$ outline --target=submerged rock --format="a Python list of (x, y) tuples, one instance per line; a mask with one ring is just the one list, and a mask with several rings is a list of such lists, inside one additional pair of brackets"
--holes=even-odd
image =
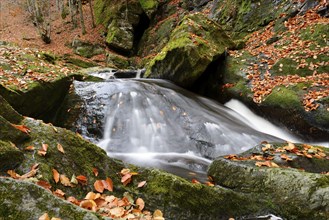
[(329, 215), (329, 176), (319, 172), (328, 172), (329, 164), (328, 156), (329, 152), (327, 148), (296, 144), (283, 145), (281, 144), (263, 144), (241, 154), (219, 157), (213, 162), (209, 168), (208, 174), (214, 178), (215, 183), (221, 186), (232, 189), (237, 192), (246, 193), (254, 193), (264, 200), (264, 205), (267, 206), (270, 212), (288, 219), (328, 219)]

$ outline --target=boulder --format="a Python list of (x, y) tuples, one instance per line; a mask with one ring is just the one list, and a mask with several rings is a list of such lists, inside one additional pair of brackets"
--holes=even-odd
[(9, 142), (5, 142), (0, 140), (0, 172), (11, 170), (15, 169), (19, 164), (21, 164), (24, 159), (24, 155), (14, 144)]
[(246, 193), (254, 193), (264, 200), (264, 205), (269, 207), (269, 212), (287, 219), (328, 219), (329, 215), (329, 176), (320, 172), (327, 172), (329, 167), (329, 162), (328, 157), (329, 151), (327, 148), (314, 146), (289, 143), (291, 144), (264, 144), (257, 146), (242, 154), (236, 155), (221, 156), (214, 161), (209, 168), (208, 174), (214, 178), (215, 183), (223, 187), (233, 189), (237, 192)]
[(75, 40), (72, 42), (72, 46), (74, 50), (75, 54), (79, 55), (83, 57), (90, 58), (97, 55), (106, 53), (105, 52), (105, 51), (101, 46), (97, 44), (93, 44), (88, 42), (84, 42), (79, 40)]
[(204, 72), (209, 64), (216, 60), (225, 53), (227, 48), (233, 47), (233, 43), (217, 24), (210, 20), (200, 13), (193, 13), (195, 14), (186, 15), (172, 33), (169, 41), (159, 54), (156, 55), (149, 63), (146, 68), (145, 76), (148, 77), (168, 79), (184, 87), (190, 87)]
[(0, 203), (2, 204), (0, 208), (0, 218), (7, 219), (39, 219), (43, 214), (47, 213), (50, 218), (71, 219), (86, 219), (95, 220), (100, 219), (100, 216), (85, 209), (83, 209), (55, 196), (49, 191), (37, 185), (27, 181), (16, 180), (0, 177)]

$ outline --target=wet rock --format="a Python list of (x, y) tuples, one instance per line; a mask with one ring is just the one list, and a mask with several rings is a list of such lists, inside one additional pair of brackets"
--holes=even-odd
[(62, 219), (85, 219), (96, 220), (101, 218), (97, 215), (87, 210), (81, 208), (55, 196), (45, 189), (30, 182), (3, 178), (0, 178), (0, 203), (2, 204), (0, 208), (0, 218), (9, 219), (39, 219), (44, 213), (48, 213), (49, 217), (54, 217)]
[(163, 78), (168, 79), (184, 87), (190, 87), (203, 73), (209, 64), (225, 53), (226, 48), (233, 47), (233, 43), (230, 39), (221, 29), (217, 24), (210, 20), (200, 13), (195, 13), (184, 17), (180, 24), (172, 33), (169, 41), (159, 54), (152, 59), (147, 66), (145, 75), (146, 77)]
[(9, 142), (5, 142), (0, 140), (0, 172), (11, 170), (15, 169), (19, 164), (21, 164), (24, 159), (24, 154), (13, 144)]
[(108, 67), (110, 67), (120, 69), (127, 69), (129, 66), (129, 60), (125, 57), (118, 54), (112, 53), (108, 53), (107, 55), (106, 62)]
[(139, 71), (137, 70), (118, 70), (120, 71), (116, 71), (114, 74), (115, 77), (118, 78), (135, 78), (137, 75)]
[[(296, 149), (292, 148), (286, 151), (285, 145), (280, 145), (272, 144), (268, 150), (264, 150), (265, 144), (256, 147), (244, 153), (237, 155), (237, 157), (229, 159), (222, 157), (217, 158), (209, 167), (208, 174), (212, 176), (218, 185), (229, 188), (242, 193), (255, 193), (265, 200), (265, 204), (271, 204), (268, 211), (288, 219), (327, 219), (329, 216), (329, 182), (329, 176), (317, 173), (328, 168), (329, 163), (325, 155), (329, 153), (328, 149), (319, 147), (309, 147), (305, 152), (314, 158), (299, 158), (304, 157), (305, 145), (295, 145)], [(247, 160), (238, 158), (258, 157), (275, 158), (266, 162), (270, 163), (274, 162), (281, 167), (276, 168), (272, 167), (260, 167), (256, 166), (256, 162), (265, 162), (265, 159), (252, 159)], [(293, 161), (288, 161), (281, 156), (285, 153)], [(320, 151), (323, 157), (319, 159), (315, 158)], [(301, 152), (301, 156), (296, 155), (297, 150)], [(311, 153), (309, 149), (315, 150)], [(307, 170), (302, 172), (301, 168)], [(288, 168), (287, 165), (295, 168)]]
[(133, 34), (133, 26), (124, 19), (116, 19), (118, 20), (113, 20), (110, 24), (108, 28), (108, 34), (106, 39), (106, 43), (110, 46), (108, 47), (127, 53), (133, 48), (134, 35)]

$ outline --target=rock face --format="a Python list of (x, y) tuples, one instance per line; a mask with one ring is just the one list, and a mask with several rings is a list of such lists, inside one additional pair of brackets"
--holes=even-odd
[(217, 184), (241, 193), (254, 193), (259, 197), (263, 199), (264, 204), (268, 205), (270, 212), (281, 216), (288, 219), (328, 219), (329, 215), (329, 176), (319, 173), (328, 170), (329, 166), (329, 162), (327, 158), (329, 151), (325, 148), (309, 146), (310, 145), (288, 145), (265, 144), (256, 147), (246, 152), (239, 155), (233, 155), (217, 158), (209, 168), (208, 174), (212, 176)]
[(217, 59), (224, 54), (226, 49), (233, 46), (233, 43), (217, 24), (208, 19), (202, 13), (195, 13), (190, 15), (186, 15), (181, 21), (179, 25), (173, 31), (167, 44), (158, 55), (153, 58), (147, 66), (146, 77), (163, 78), (168, 79), (184, 87), (189, 87), (203, 74), (209, 64)]

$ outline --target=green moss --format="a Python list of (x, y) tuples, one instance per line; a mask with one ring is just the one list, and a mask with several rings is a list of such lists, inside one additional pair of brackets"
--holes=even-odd
[(11, 143), (9, 142), (5, 142), (0, 140), (0, 171), (6, 171), (10, 169), (14, 169), (20, 164), (21, 164), (24, 159), (24, 156), (22, 152)]
[(310, 26), (305, 29), (300, 31), (300, 36), (302, 40), (307, 41), (309, 40), (317, 42), (318, 45), (323, 46), (327, 46), (327, 42), (329, 30), (329, 28), (327, 24), (317, 24)]
[(158, 2), (155, 0), (139, 0), (140, 3), (143, 9), (146, 10), (152, 9), (158, 5)]
[(279, 86), (274, 88), (271, 94), (270, 94), (266, 97), (265, 98), (263, 102), (264, 105), (269, 105), (274, 107), (278, 107), (286, 109), (294, 109), (296, 110), (304, 108), (302, 106), (301, 100), (296, 91), (295, 91), (291, 88), (287, 88), (283, 86)]

